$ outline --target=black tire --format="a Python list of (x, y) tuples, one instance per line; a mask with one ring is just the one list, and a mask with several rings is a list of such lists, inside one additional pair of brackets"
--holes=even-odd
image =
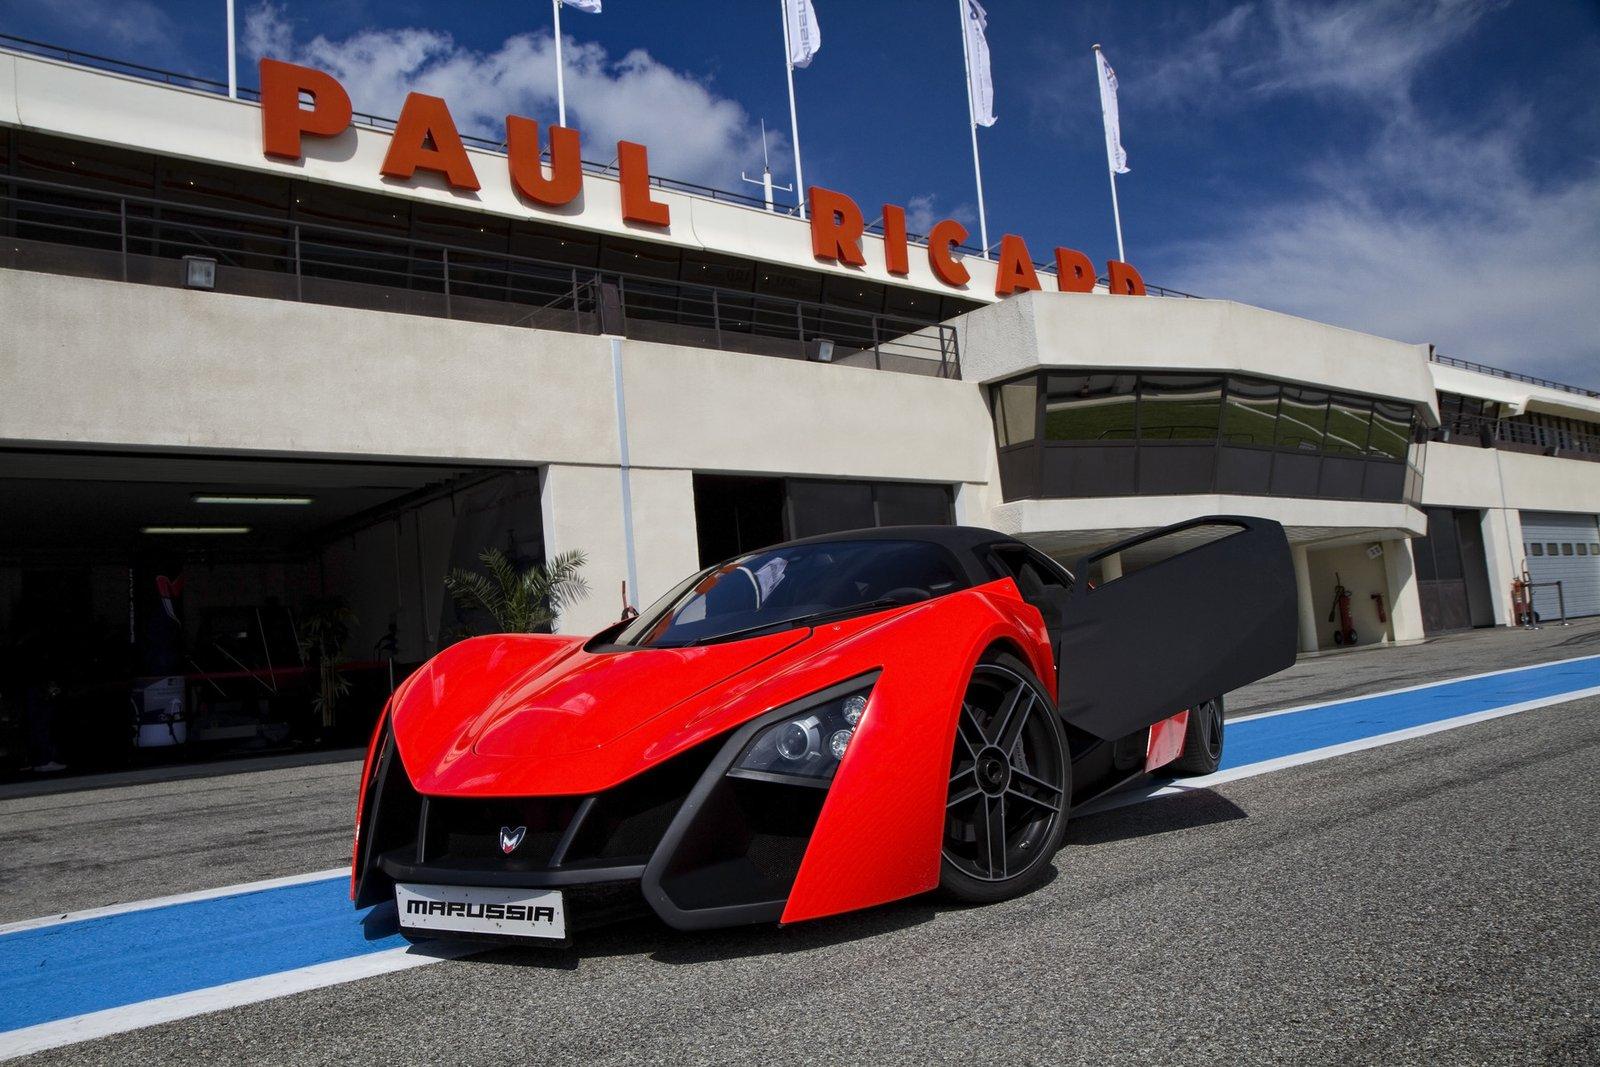
[(1342, 646), (1345, 641), (1345, 635), (1344, 631), (1335, 631), (1333, 635), (1334, 644)]
[(993, 903), (1026, 893), (1045, 881), (1065, 830), (1071, 794), (1071, 764), (1065, 737), (1054, 703), (1030, 669), (1013, 655), (995, 654), (977, 665), (964, 695), (952, 758), (942, 854), (940, 887), (946, 896), (965, 903)]
[(1225, 732), (1224, 700), (1220, 696), (1204, 702), (1191, 710), (1186, 731), (1183, 750), (1179, 758), (1166, 768), (1167, 773), (1185, 777), (1211, 774), (1217, 771), (1222, 758)]

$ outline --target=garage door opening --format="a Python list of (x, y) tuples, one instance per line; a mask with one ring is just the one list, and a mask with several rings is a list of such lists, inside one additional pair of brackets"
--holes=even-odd
[(175, 455), (0, 451), (0, 731), (0, 778), (16, 778), (35, 768), (87, 772), (141, 765), (363, 745), (394, 684), (442, 646), (483, 626), (459, 613), (444, 592), (444, 575), (453, 567), (475, 567), (481, 550), (498, 547), (517, 563), (543, 559), (537, 471), (434, 465)]
[(949, 525), (955, 520), (952, 488), (944, 484), (762, 477), (696, 474), (693, 481), (700, 564), (705, 566), (790, 539), (856, 529), (905, 525)]

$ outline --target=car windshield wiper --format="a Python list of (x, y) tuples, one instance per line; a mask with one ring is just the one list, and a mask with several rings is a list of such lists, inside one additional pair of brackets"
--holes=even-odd
[(879, 600), (803, 614), (773, 621), (742, 629), (708, 635), (674, 646), (657, 646), (662, 647), (689, 647), (759, 635), (766, 632), (774, 632), (803, 625), (809, 625), (851, 615), (888, 607), (903, 606), (908, 602), (894, 598), (881, 598)]

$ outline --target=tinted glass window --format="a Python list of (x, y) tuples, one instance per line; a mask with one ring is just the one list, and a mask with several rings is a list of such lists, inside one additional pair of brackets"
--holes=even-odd
[(1222, 438), (1225, 443), (1239, 445), (1272, 446), (1275, 439), (1275, 429), (1280, 391), (1279, 384), (1230, 378), (1222, 426)]
[(1141, 440), (1216, 440), (1221, 402), (1221, 378), (1181, 375), (1146, 375), (1141, 379), (1139, 422)]
[(1562, 555), (1567, 556), (1573, 555), (1573, 545), (1570, 543), (1562, 543)]
[(1588, 555), (1588, 546), (1584, 543), (1577, 543), (1576, 546), (1577, 555), (1582, 556)]
[(1359, 455), (1366, 453), (1372, 419), (1372, 402), (1365, 399), (1335, 396), (1330, 404), (1325, 434), (1325, 450), (1331, 453)]
[(727, 640), (799, 627), (820, 616), (829, 618), (925, 600), (964, 587), (953, 560), (942, 547), (920, 541), (878, 540), (827, 542), (794, 546), (748, 554), (702, 572), (664, 597), (619, 633), (616, 644), (637, 647), (676, 647)]
[(1536, 557), (1542, 557), (1544, 553), (1543, 545), (1539, 543), (1533, 543), (1527, 547), (1529, 547), (1529, 555)]
[(1302, 451), (1317, 451), (1322, 448), (1327, 412), (1328, 394), (1315, 390), (1285, 386), (1279, 412), (1276, 441), (1279, 447)]
[(1554, 556), (1559, 554), (1559, 547), (1557, 543), (1546, 543), (1546, 551), (1548, 555)]
[(1379, 402), (1375, 405), (1368, 446), (1368, 454), (1402, 460), (1406, 458), (1409, 441), (1412, 416), (1411, 408), (1401, 405)]
[(1048, 589), (1066, 589), (1070, 585), (1055, 569), (1042, 563), (1026, 548), (1016, 545), (1002, 545), (995, 548), (992, 553), (1004, 572), (1015, 580), (1024, 599), (1034, 599)]
[(1135, 437), (1136, 419), (1135, 375), (1091, 375), (1087, 376), (1050, 376), (1046, 402), (1045, 438), (1057, 441), (1098, 441), (1131, 440)]
[(997, 439), (1001, 447), (1029, 442), (1035, 439), (1037, 377), (1031, 377), (1001, 385), (995, 391), (995, 415), (997, 427)]

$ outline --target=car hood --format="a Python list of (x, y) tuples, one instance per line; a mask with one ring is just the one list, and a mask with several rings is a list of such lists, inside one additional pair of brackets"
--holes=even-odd
[[(512, 779), (543, 792), (583, 792), (597, 787), (607, 762), (595, 754), (699, 696), (710, 696), (755, 666), (805, 641), (813, 631), (804, 628), (745, 640), (694, 647), (586, 651), (581, 639), (540, 635), (497, 635), (470, 639), (449, 647), (417, 671), (395, 695), (390, 717), (401, 759), (417, 788), (425, 793), (502, 792)], [(529, 769), (508, 775), (509, 762), (561, 768), (530, 780)]]

